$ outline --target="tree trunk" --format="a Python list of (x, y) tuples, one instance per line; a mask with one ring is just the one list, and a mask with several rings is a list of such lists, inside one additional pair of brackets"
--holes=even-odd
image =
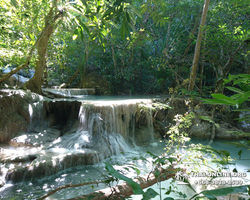
[(80, 72), (80, 68), (78, 68), (74, 74), (72, 75), (74, 76), (71, 76), (67, 83), (67, 86), (71, 85), (71, 84), (77, 77), (77, 76)]
[(199, 19), (202, 13), (202, 12), (201, 10), (196, 21), (190, 35), (187, 45), (186, 49), (185, 49), (182, 57), (182, 61), (184, 59), (189, 51), (190, 48), (193, 40), (192, 35), (193, 37), (198, 27), (199, 23), (198, 24), (199, 20)]
[(117, 64), (115, 54), (114, 46), (112, 43), (111, 47), (112, 49), (112, 58), (114, 63), (115, 71), (115, 77), (117, 73)]
[(56, 26), (55, 21), (64, 15), (61, 11), (57, 14), (56, 15), (57, 10), (55, 5), (54, 3), (45, 19), (45, 29), (44, 27), (45, 32), (43, 36), (39, 41), (37, 45), (38, 54), (38, 58), (37, 62), (34, 76), (23, 86), (28, 89), (29, 89), (33, 92), (40, 94), (42, 94), (42, 92), (41, 87), (44, 81), (43, 77), (45, 68), (46, 66), (46, 59), (45, 57), (47, 49), (48, 42)]
[(53, 32), (53, 28), (50, 24), (50, 26), (45, 34), (45, 35), (40, 41), (38, 44), (37, 49), (38, 47), (38, 60), (36, 66), (35, 74), (34, 75), (25, 85), (26, 88), (31, 90), (33, 92), (40, 94), (42, 94), (41, 87), (44, 81), (43, 77), (45, 68), (46, 66), (46, 60), (45, 56), (47, 49), (48, 42), (50, 37)]
[(39, 37), (34, 45), (33, 45), (28, 54), (28, 56), (23, 64), (17, 67), (8, 73), (2, 76), (0, 80), (0, 83), (6, 80), (11, 76), (21, 70), (27, 67), (28, 65), (29, 67), (30, 60), (32, 56), (35, 49), (42, 38), (44, 37), (48, 27), (45, 27), (45, 28)]
[(198, 85), (200, 92), (202, 90), (202, 86), (203, 78), (204, 74), (203, 76), (204, 72), (205, 58), (205, 51), (206, 41), (205, 43), (206, 37), (206, 33), (205, 31), (205, 35), (203, 47), (202, 60), (200, 71), (200, 75), (199, 86)]
[(208, 12), (209, 2), (211, 0), (205, 0), (203, 10), (202, 17), (198, 34), (195, 50), (193, 62), (192, 66), (192, 70), (190, 75), (189, 90), (189, 91), (193, 91), (193, 90), (195, 83), (197, 72), (197, 68), (200, 55), (200, 51), (201, 43), (202, 39), (203, 31), (205, 25), (207, 13)]

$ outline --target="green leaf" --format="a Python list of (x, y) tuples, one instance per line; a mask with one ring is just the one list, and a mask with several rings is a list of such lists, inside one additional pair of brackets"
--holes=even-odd
[(170, 186), (168, 190), (165, 194), (168, 195), (172, 192), (172, 187)]
[(84, 36), (82, 28), (80, 28), (80, 32), (81, 40), (84, 41)]
[(143, 196), (142, 200), (149, 200), (157, 196), (158, 195), (160, 195), (156, 192), (154, 192), (156, 191), (151, 188), (150, 188), (148, 189), (147, 190), (143, 195)]
[(245, 101), (250, 97), (250, 91), (249, 91), (245, 93), (238, 99), (238, 103), (239, 105)]
[(241, 94), (235, 94), (230, 97), (234, 100), (235, 100), (239, 99), (241, 96)]
[(239, 159), (241, 159), (242, 151), (241, 149), (238, 153), (239, 157)]
[(247, 193), (247, 187), (249, 187), (250, 185), (244, 185), (246, 186), (241, 186), (233, 187), (223, 188), (219, 189), (211, 190), (204, 191), (199, 194), (202, 194), (206, 196), (206, 197), (212, 200), (216, 200), (217, 198), (214, 196), (224, 196), (228, 194), (237, 193)]
[(174, 198), (170, 197), (168, 197), (163, 200), (174, 200)]
[(158, 156), (148, 151), (145, 153), (148, 153), (151, 157), (152, 155), (153, 159), (157, 158)]
[(205, 101), (201, 103), (206, 104), (221, 105), (232, 105), (230, 104), (229, 104), (226, 102), (222, 100), (210, 99), (202, 99), (200, 100)]
[(225, 156), (229, 156), (230, 154), (228, 151), (224, 150), (217, 150), (210, 147), (204, 147), (201, 149), (197, 149), (197, 151), (200, 151), (209, 153), (213, 152), (219, 155), (220, 156), (224, 155)]
[(132, 4), (129, 4), (128, 6), (131, 10), (132, 12), (133, 10), (133, 14), (134, 13), (140, 18), (142, 18), (142, 15), (140, 11), (135, 8)]
[(228, 106), (229, 105), (236, 105), (236, 102), (232, 99), (231, 98), (226, 96), (222, 94), (212, 94), (211, 96), (215, 98), (216, 100), (220, 100), (226, 102)]
[(75, 40), (78, 36), (79, 35), (73, 35), (72, 39)]
[(123, 21), (121, 25), (120, 33), (121, 35), (122, 40), (126, 39), (125, 38), (125, 28), (126, 30), (125, 26), (125, 22)]
[(226, 150), (220, 150), (225, 156), (229, 157), (230, 155), (230, 153)]
[[(250, 87), (244, 83), (242, 83), (244, 81), (241, 80), (239, 80), (236, 82), (235, 80), (234, 84), (237, 84), (238, 81), (239, 82), (241, 82), (238, 84), (239, 86), (244, 92), (248, 92), (250, 89)], [(248, 80), (250, 79), (246, 80), (246, 81), (250, 81)]]
[(249, 148), (249, 146), (245, 144), (238, 142), (230, 142), (227, 144), (231, 144), (236, 145), (236, 148), (240, 147)]
[(232, 110), (234, 111), (247, 112), (249, 112), (250, 110), (250, 109), (235, 109), (237, 110)]
[(33, 33), (30, 33), (30, 37), (34, 42), (35, 40), (35, 38)]
[(211, 120), (209, 116), (197, 116), (200, 118), (204, 120), (212, 123), (218, 128), (220, 128), (219, 124), (215, 123), (212, 119)]
[(119, 180), (123, 180), (125, 181), (132, 187), (134, 194), (144, 194), (143, 190), (142, 190), (140, 185), (132, 180), (132, 179), (125, 176), (120, 173), (114, 169), (112, 165), (109, 163), (105, 162), (105, 167), (110, 174), (116, 178), (121, 179)]
[(239, 74), (236, 76), (243, 78), (249, 79), (250, 81), (250, 74)]
[(131, 167), (132, 169), (136, 171), (138, 177), (139, 174), (140, 176), (140, 170), (136, 167)]
[(230, 86), (226, 87), (228, 89), (232, 91), (237, 93), (241, 94), (245, 93), (243, 91), (239, 89), (234, 87), (228, 87)]
[(81, 26), (90, 37), (90, 35), (89, 29), (86, 25), (86, 24), (81, 21), (79, 21), (79, 22)]

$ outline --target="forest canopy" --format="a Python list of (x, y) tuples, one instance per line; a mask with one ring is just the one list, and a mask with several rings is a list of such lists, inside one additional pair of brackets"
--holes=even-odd
[[(113, 94), (123, 93), (128, 94), (141, 94), (171, 92), (188, 92), (188, 85), (193, 81), (196, 87), (189, 89), (189, 91), (195, 90), (204, 93), (208, 91), (223, 91), (221, 80), (230, 74), (249, 73), (250, 9), (250, 2), (243, 0), (223, 0), (219, 1), (189, 0), (169, 0), (165, 1), (159, 0), (140, 1), (124, 0), (99, 0), (95, 1), (65, 0), (5, 0), (0, 2), (1, 11), (0, 18), (1, 27), (0, 32), (0, 69), (3, 73), (7, 68), (16, 69), (8, 76), (2, 74), (0, 82), (4, 81), (11, 75), (17, 73), (22, 69), (27, 74), (34, 75), (23, 87), (41, 94), (41, 86), (66, 83), (68, 87), (84, 87), (83, 81), (87, 75), (99, 76), (106, 80)], [(199, 54), (196, 73), (190, 76), (190, 72), (194, 69), (194, 58), (197, 52)], [(201, 20), (204, 16), (204, 10), (206, 3), (208, 9), (206, 14), (205, 25), (201, 25)], [(198, 42), (200, 46), (196, 52)]]

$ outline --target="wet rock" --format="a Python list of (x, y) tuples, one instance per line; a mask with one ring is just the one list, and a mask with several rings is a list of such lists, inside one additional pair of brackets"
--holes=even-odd
[(61, 151), (63, 150), (58, 149), (58, 153), (54, 148), (54, 150), (42, 152), (40, 156), (29, 164), (19, 165), (12, 169), (9, 169), (6, 175), (5, 179), (8, 181), (15, 181), (30, 180), (34, 178), (39, 178), (55, 174), (58, 172), (71, 167), (81, 165), (92, 165), (100, 161), (99, 153), (93, 150), (85, 149), (75, 152), (67, 150)]
[(211, 124), (204, 122), (202, 123), (195, 123), (191, 128), (189, 132), (190, 132), (190, 136), (192, 137), (205, 138), (203, 139), (210, 138), (211, 134)]
[(39, 156), (35, 155), (21, 155), (23, 156), (19, 156), (15, 157), (15, 156), (4, 158), (6, 159), (2, 159), (2, 162), (5, 163), (18, 163), (22, 162), (22, 163), (26, 162), (30, 162), (34, 160)]
[(157, 133), (158, 131), (162, 137), (165, 137), (165, 135), (169, 129), (169, 125), (170, 126), (168, 122), (165, 122), (154, 120), (154, 129)]
[(20, 87), (24, 85), (29, 79), (22, 76), (20, 76), (15, 74), (13, 75), (5, 81), (6, 84), (11, 87), (18, 86)]
[(245, 133), (241, 130), (237, 128), (232, 126), (232, 124), (226, 122), (222, 122), (218, 125), (220, 125), (220, 128), (216, 128), (216, 138), (221, 139), (226, 139), (230, 140), (239, 139), (246, 137), (248, 134)]
[(5, 183), (0, 177), (0, 187), (2, 187), (6, 184)]
[(54, 140), (60, 136), (60, 131), (59, 131), (55, 129), (47, 129), (42, 132), (38, 133), (34, 133), (24, 134), (14, 138), (10, 140), (9, 144), (14, 147), (35, 147), (44, 146), (46, 143), (54, 141)]
[(28, 91), (18, 90), (2, 89), (0, 92), (0, 142), (5, 142), (14, 137), (18, 135), (21, 131), (25, 132), (29, 130), (42, 123), (42, 113), (40, 114), (43, 98), (42, 96), (32, 93)]

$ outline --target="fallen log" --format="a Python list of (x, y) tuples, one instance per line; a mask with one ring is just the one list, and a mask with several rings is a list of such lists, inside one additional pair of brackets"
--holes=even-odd
[[(119, 200), (126, 199), (124, 198), (130, 196), (133, 194), (133, 190), (131, 186), (126, 182), (123, 183), (110, 188), (106, 188), (86, 195), (69, 199), (67, 200), (77, 200), (84, 199), (99, 200), (106, 199), (114, 200)], [(133, 179), (133, 181), (138, 183), (141, 187), (143, 189), (144, 189), (153, 185), (156, 183), (167, 180), (174, 177), (176, 172), (179, 171), (185, 171), (185, 169), (181, 169), (169, 168), (165, 169), (161, 168), (159, 168), (147, 175), (141, 176), (137, 178)]]

